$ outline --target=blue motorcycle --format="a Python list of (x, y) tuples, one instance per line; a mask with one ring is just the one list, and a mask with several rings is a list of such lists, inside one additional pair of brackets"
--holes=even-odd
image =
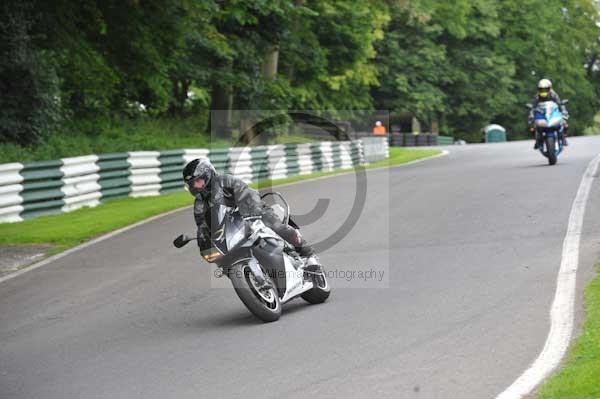
[[(552, 101), (539, 102), (533, 111), (533, 126), (537, 133), (541, 139), (541, 145), (538, 150), (547, 158), (550, 165), (556, 164), (558, 155), (563, 151), (563, 138), (565, 122), (559, 106), (556, 102)], [(527, 107), (532, 110), (532, 105), (528, 103)], [(566, 104), (569, 100), (564, 100), (562, 104)]]

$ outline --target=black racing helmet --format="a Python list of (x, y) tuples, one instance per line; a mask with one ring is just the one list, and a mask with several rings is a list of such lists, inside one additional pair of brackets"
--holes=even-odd
[[(209, 191), (211, 182), (216, 173), (216, 171), (208, 158), (201, 158), (199, 159), (195, 159), (189, 162), (183, 169), (183, 179), (190, 193), (196, 197)], [(199, 190), (193, 187), (193, 182), (198, 179), (204, 179), (205, 183), (204, 188)]]

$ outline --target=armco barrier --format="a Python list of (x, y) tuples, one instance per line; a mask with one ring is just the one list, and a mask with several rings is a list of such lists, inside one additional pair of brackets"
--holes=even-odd
[(66, 196), (61, 189), (63, 185), (61, 168), (64, 162), (60, 161), (48, 161), (46, 162), (37, 162), (23, 165), (23, 169), (19, 172), (23, 178), (23, 189), (20, 194), (22, 198), (23, 211), (20, 216), (24, 218), (28, 218), (53, 213), (61, 212), (65, 203), (62, 199)]
[(195, 158), (208, 157), (219, 172), (233, 174), (248, 182), (263, 179), (278, 179), (296, 175), (303, 175), (321, 171), (329, 171), (365, 163), (363, 145), (369, 146), (369, 162), (389, 157), (387, 140), (383, 138), (370, 138), (364, 143), (360, 140), (353, 141), (327, 142), (293, 145), (274, 145), (254, 147), (238, 147), (226, 149), (189, 149), (162, 151), (142, 151), (82, 156), (51, 161), (24, 164), (12, 163), (0, 165), (0, 222), (16, 222), (42, 215), (71, 211), (83, 207), (94, 207), (107, 198), (150, 196), (183, 189), (181, 178), (181, 170), (186, 163)]
[(454, 138), (449, 136), (437, 136), (437, 145), (452, 145), (454, 142)]
[(128, 196), (131, 190), (129, 178), (130, 174), (129, 164), (127, 160), (129, 156), (127, 153), (114, 153), (112, 154), (102, 154), (98, 156), (97, 164), (99, 168), (98, 172), (99, 176), (98, 184), (100, 184), (101, 198), (106, 198)]
[(130, 152), (128, 159), (130, 174), (129, 178), (131, 190), (130, 196), (134, 197), (156, 195), (160, 195), (161, 181), (159, 175), (161, 171), (160, 167), (161, 165), (159, 159), (160, 153), (156, 151), (143, 151), (139, 152)]
[(446, 145), (452, 145), (454, 142), (454, 138), (449, 136), (443, 136), (425, 133), (417, 134), (417, 135), (410, 133), (395, 133), (390, 135), (390, 145), (395, 147), (402, 146), (423, 146)]
[(10, 222), (18, 221), (21, 220), (20, 215), (24, 208), (22, 205), (23, 199), (20, 194), (23, 189), (22, 183), (24, 179), (19, 172), (23, 169), (23, 165), (18, 163), (12, 163), (0, 165), (0, 220)]
[(368, 138), (366, 137), (361, 140), (362, 147), (362, 151), (365, 162), (370, 163), (382, 159), (381, 154), (385, 154), (385, 158), (389, 158), (389, 147), (388, 140), (374, 137)]
[(99, 168), (97, 164), (98, 156), (94, 155), (71, 158), (67, 158), (63, 159), (63, 165), (60, 169), (63, 175), (61, 191), (64, 193), (63, 201), (64, 205), (61, 211), (66, 212), (85, 206), (97, 206), (101, 197), (101, 188), (98, 182), (100, 176), (98, 175)]

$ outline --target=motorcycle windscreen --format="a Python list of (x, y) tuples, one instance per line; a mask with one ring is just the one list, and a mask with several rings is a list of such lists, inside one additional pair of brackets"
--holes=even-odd
[(562, 114), (558, 106), (555, 102), (548, 102), (546, 110), (546, 118), (548, 122), (548, 127), (559, 127), (562, 122)]
[(561, 113), (557, 103), (553, 101), (547, 101), (540, 104), (544, 106), (544, 112), (546, 119), (548, 122), (548, 126), (552, 126), (559, 125), (562, 120), (562, 113)]
[(291, 215), (288, 214), (287, 205), (282, 202), (280, 197), (276, 195), (268, 195), (274, 193), (266, 193), (261, 197), (266, 206), (270, 208), (281, 223), (286, 223), (286, 218), (288, 224), (294, 228), (299, 230), (299, 226), (291, 219)]
[(237, 212), (235, 212), (229, 215), (231, 216), (226, 218), (225, 223), (225, 230), (226, 244), (228, 249), (232, 248), (239, 244), (242, 240), (246, 238), (246, 226), (242, 216)]
[(559, 115), (552, 115), (548, 121), (548, 127), (557, 128), (561, 126), (562, 122), (562, 117), (559, 113)]
[(545, 102), (540, 102), (536, 108), (534, 114), (535, 126), (541, 128), (551, 128), (560, 127), (562, 120), (562, 115), (558, 106), (558, 104), (552, 101), (547, 101)]
[(227, 225), (225, 224), (227, 212), (230, 208), (223, 205), (215, 205), (210, 208), (209, 214), (209, 220), (206, 221), (210, 227), (211, 233), (211, 240), (213, 244), (217, 249), (223, 253), (227, 253), (227, 244), (225, 230)]

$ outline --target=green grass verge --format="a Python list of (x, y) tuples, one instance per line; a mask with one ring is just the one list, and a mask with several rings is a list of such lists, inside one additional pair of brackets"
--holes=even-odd
[(72, 212), (41, 217), (17, 223), (0, 224), (0, 244), (50, 244), (54, 246), (52, 253), (59, 252), (100, 235), (134, 223), (158, 214), (190, 205), (191, 201), (190, 195), (186, 192), (177, 192), (154, 197), (126, 198), (108, 200), (101, 205), (94, 208), (83, 208)]
[[(390, 156), (388, 159), (376, 162), (366, 165), (366, 169), (373, 169), (389, 167), (403, 164), (420, 159), (426, 158), (442, 153), (438, 150), (431, 150), (409, 149), (390, 147)], [(327, 176), (331, 176), (346, 173), (348, 173), (354, 169), (340, 169), (335, 171), (323, 172), (318, 172), (302, 176), (298, 175), (273, 181), (267, 180), (262, 180), (255, 184), (255, 188), (261, 189), (275, 185), (284, 185), (308, 179), (313, 179)]]
[[(109, 200), (96, 208), (84, 208), (68, 213), (41, 217), (18, 223), (0, 224), (0, 245), (39, 244), (51, 244), (53, 248), (52, 253), (56, 253), (79, 244), (100, 235), (137, 222), (161, 213), (191, 205), (193, 201), (188, 193), (183, 191), (153, 197), (127, 198)], [(439, 150), (419, 150), (395, 148), (390, 148), (390, 159), (368, 165), (367, 168), (387, 167), (404, 163), (438, 154)], [(301, 176), (297, 176), (271, 181), (262, 181), (258, 184), (252, 184), (256, 189), (274, 185), (286, 184), (318, 177), (347, 173), (349, 169)]]
[(392, 166), (406, 163), (420, 159), (429, 157), (440, 154), (442, 152), (440, 150), (428, 149), (407, 149), (394, 147), (390, 147), (390, 157), (387, 159), (369, 164), (366, 168), (370, 169), (384, 167), (388, 167)]
[(144, 150), (164, 150), (186, 148), (205, 148), (209, 146), (217, 147), (228, 146), (229, 143), (211, 140), (210, 135), (204, 133), (206, 126), (206, 120), (202, 117), (189, 117), (185, 118), (144, 118), (130, 119), (126, 118), (81, 120), (66, 124), (61, 131), (57, 131), (48, 136), (43, 143), (29, 147), (24, 147), (10, 143), (0, 143), (0, 163), (13, 162), (27, 162), (58, 159), (65, 157), (93, 154)]
[[(600, 276), (596, 276), (594, 280), (586, 287), (584, 296), (586, 315), (582, 333), (571, 346), (564, 365), (559, 371), (542, 385), (536, 398), (541, 399), (600, 399)], [(600, 273), (600, 262), (596, 267)]]

